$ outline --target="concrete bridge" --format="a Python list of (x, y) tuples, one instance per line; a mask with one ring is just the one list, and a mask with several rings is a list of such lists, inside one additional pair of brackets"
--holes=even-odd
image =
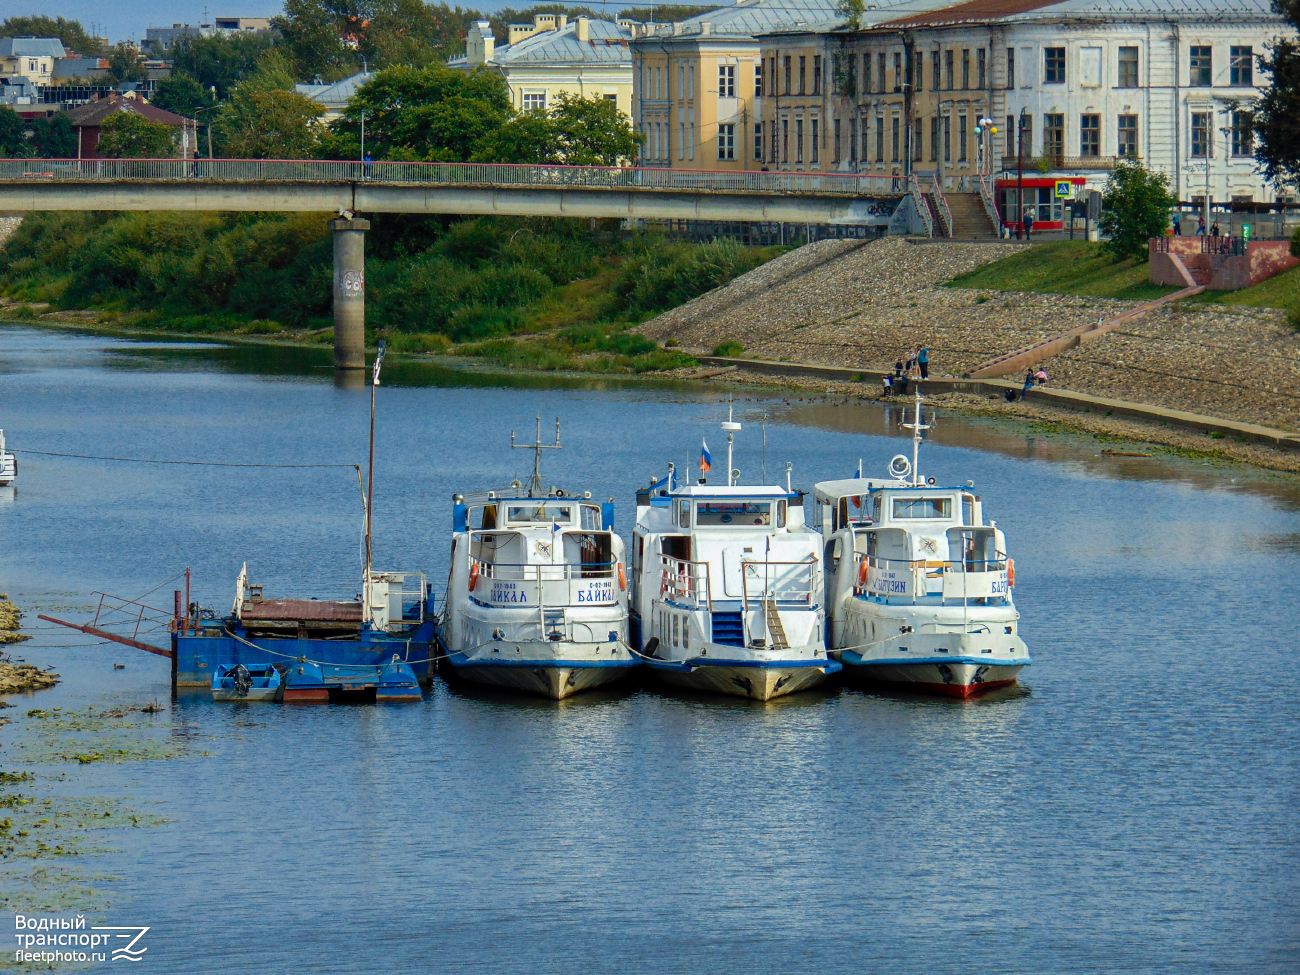
[(691, 170), (486, 164), (269, 160), (0, 160), (0, 212), (67, 210), (124, 211), (289, 211), (339, 213), (330, 223), (334, 238), (335, 366), (344, 370), (364, 368), (364, 234), (370, 224), (359, 213), (495, 215), (845, 225), (886, 227), (909, 189), (900, 178), (850, 174), (695, 171)]

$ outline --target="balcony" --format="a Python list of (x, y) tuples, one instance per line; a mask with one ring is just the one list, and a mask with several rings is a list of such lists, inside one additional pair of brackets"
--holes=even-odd
[[(1066, 170), (1112, 171), (1121, 158), (1117, 156), (1080, 156), (1046, 155), (1038, 157), (1024, 157), (1023, 166), (1026, 173), (1043, 172), (1056, 172)], [(1018, 163), (1016, 155), (1002, 156), (1002, 170), (1007, 171), (1016, 171)]]

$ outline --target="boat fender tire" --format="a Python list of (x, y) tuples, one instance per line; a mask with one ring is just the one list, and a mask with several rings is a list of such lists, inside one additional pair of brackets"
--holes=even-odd
[(469, 591), (472, 592), (475, 590), (480, 574), (479, 565), (476, 563), (471, 566), (470, 570), (468, 586)]
[(868, 571), (868, 560), (864, 558), (859, 562), (858, 583), (859, 587), (865, 587), (867, 581)]
[(1014, 560), (1008, 558), (1007, 562), (1008, 580), (1008, 588), (1015, 588), (1015, 573)]
[(652, 637), (646, 644), (643, 651), (644, 655), (650, 657), (655, 657), (657, 654), (657, 650), (660, 644), (660, 641), (658, 637)]

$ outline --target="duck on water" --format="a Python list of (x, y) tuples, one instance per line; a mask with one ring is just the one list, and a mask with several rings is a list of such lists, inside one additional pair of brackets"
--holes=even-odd
[(541, 471), (541, 451), (561, 448), (557, 419), (555, 444), (542, 445), (540, 416), (535, 444), (511, 446), (535, 451), (534, 473), (526, 485), (516, 481), (507, 488), (454, 495), (451, 569), (438, 637), (452, 673), (467, 680), (559, 699), (624, 678), (640, 662), (628, 646), (628, 585), (624, 542), (614, 531), (614, 499), (602, 504), (591, 499), (591, 493), (544, 487)]
[[(815, 686), (841, 666), (828, 656), (825, 644), (820, 535), (804, 524), (803, 494), (786, 486), (739, 486), (731, 461), (735, 434), (741, 426), (729, 417), (722, 429), (728, 434), (728, 469), (724, 484), (678, 485), (672, 465), (665, 478), (638, 492), (633, 545), (633, 636), (650, 672), (668, 685), (745, 697), (765, 701)], [(701, 453), (701, 473), (708, 472), (711, 464), (706, 444)]]

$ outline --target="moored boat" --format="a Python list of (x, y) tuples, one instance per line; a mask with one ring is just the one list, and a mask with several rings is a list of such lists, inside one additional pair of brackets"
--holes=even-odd
[(10, 486), (16, 479), (18, 467), (16, 455), (7, 449), (3, 429), (0, 429), (0, 487)]
[(280, 693), (282, 682), (280, 670), (274, 665), (247, 667), (239, 663), (231, 665), (219, 664), (214, 672), (211, 685), (213, 701), (275, 701)]
[(534, 472), (527, 486), (517, 481), (504, 489), (454, 495), (452, 554), (445, 606), (438, 633), (446, 665), (454, 675), (478, 683), (559, 699), (621, 679), (638, 666), (638, 658), (627, 646), (628, 591), (624, 541), (614, 532), (614, 504), (593, 502), (590, 492), (577, 493), (543, 485), (540, 467), (541, 450), (560, 448), (558, 420), (554, 445), (541, 445), (539, 417), (536, 443), (516, 446), (535, 451)]
[(817, 483), (814, 488), (818, 524), (824, 534), (830, 648), (850, 676), (964, 699), (1013, 684), (1032, 658), (1018, 631), (1020, 615), (1013, 602), (1014, 562), (1008, 557), (1006, 537), (994, 522), (984, 523), (981, 497), (974, 493), (972, 481), (961, 487), (940, 486), (917, 470), (923, 430), (920, 392), (916, 392), (913, 422), (913, 458), (898, 454), (889, 465), (890, 480), (855, 478)]

